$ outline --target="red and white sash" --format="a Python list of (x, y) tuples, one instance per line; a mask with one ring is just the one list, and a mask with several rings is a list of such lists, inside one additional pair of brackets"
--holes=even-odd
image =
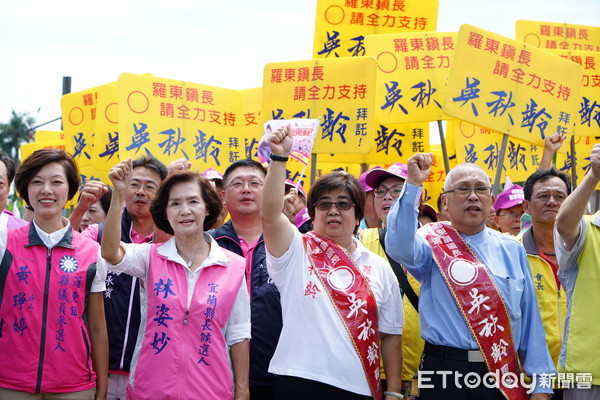
[(309, 232), (302, 237), (312, 269), (321, 282), (333, 304), (352, 342), (361, 362), (374, 399), (382, 399), (379, 375), (379, 357), (380, 352), (379, 345), (378, 314), (376, 300), (365, 277), (361, 272), (345, 249), (330, 240)]
[(489, 371), (498, 374), (499, 379), (498, 386), (505, 397), (510, 400), (526, 400), (528, 397), (524, 388), (520, 385), (519, 370), (510, 321), (510, 317), (502, 296), (487, 268), (477, 257), (458, 232), (449, 224), (440, 222), (426, 225), (423, 229), (423, 236), (430, 244), (435, 261), (470, 330), (478, 345)]

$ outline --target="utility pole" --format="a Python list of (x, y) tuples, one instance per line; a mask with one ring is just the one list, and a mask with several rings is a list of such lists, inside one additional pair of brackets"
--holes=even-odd
[[(62, 87), (62, 95), (63, 95), (71, 93), (71, 77), (69, 76), (63, 76)], [(61, 130), (63, 129), (63, 125), (61, 120)]]

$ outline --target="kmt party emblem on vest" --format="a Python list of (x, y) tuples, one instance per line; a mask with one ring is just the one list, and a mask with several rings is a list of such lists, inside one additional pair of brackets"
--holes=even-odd
[(65, 255), (60, 259), (59, 264), (60, 269), (64, 272), (68, 273), (72, 273), (76, 271), (78, 267), (78, 263), (76, 259), (72, 256), (68, 255)]

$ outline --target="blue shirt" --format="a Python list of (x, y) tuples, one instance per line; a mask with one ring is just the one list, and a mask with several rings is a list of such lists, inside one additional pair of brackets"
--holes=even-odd
[[(431, 247), (418, 233), (418, 206), (422, 188), (406, 183), (402, 194), (392, 207), (387, 220), (386, 248), (390, 256), (402, 264), (421, 284), (419, 304), (422, 338), (430, 343), (464, 349), (479, 349), (461, 313), (433, 258)], [(504, 300), (511, 318), (511, 325), (515, 348), (517, 349), (522, 367), (528, 375), (556, 372), (546, 344), (544, 331), (538, 307), (525, 250), (517, 240), (510, 236), (487, 228), (474, 235), (461, 235), (477, 256), (488, 268)], [(539, 388), (539, 384), (534, 392), (552, 393), (551, 389)]]

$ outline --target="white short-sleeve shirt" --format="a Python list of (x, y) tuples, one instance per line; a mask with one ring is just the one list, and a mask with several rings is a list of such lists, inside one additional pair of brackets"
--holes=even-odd
[[(296, 231), (287, 252), (277, 259), (267, 252), (267, 265), (269, 274), (277, 286), (281, 296), (283, 327), (280, 338), (269, 368), (269, 372), (279, 375), (295, 376), (320, 382), (363, 395), (370, 395), (370, 389), (360, 360), (345, 327), (318, 277), (310, 273), (310, 263), (304, 247), (300, 232)], [(403, 313), (401, 296), (397, 279), (389, 265), (385, 260), (367, 249), (357, 240), (353, 239), (357, 246), (351, 257), (369, 282), (377, 303), (379, 332), (401, 335), (403, 326)]]

